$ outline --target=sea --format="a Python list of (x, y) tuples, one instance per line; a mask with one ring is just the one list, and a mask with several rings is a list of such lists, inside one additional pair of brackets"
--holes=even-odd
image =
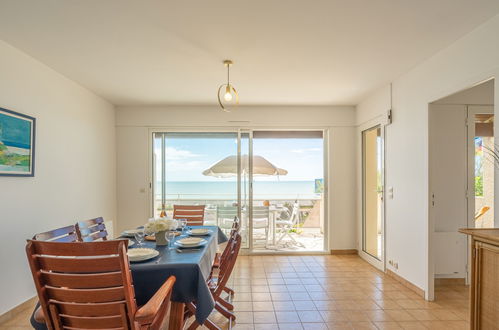
[[(236, 182), (222, 181), (167, 181), (166, 187), (167, 199), (189, 199), (196, 200), (200, 199), (205, 200), (232, 200), (237, 198), (237, 186)], [(255, 181), (253, 185), (254, 200), (283, 200), (306, 199), (317, 199), (322, 195), (316, 192), (315, 181)], [(160, 198), (161, 188), (159, 181), (155, 188), (157, 198)], [(244, 184), (240, 188), (244, 190)]]

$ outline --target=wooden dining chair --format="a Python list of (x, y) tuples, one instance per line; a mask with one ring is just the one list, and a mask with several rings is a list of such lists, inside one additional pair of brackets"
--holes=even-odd
[(178, 220), (179, 219), (183, 219), (187, 220), (187, 226), (202, 226), (204, 223), (204, 215), (205, 205), (174, 205), (174, 209), (173, 218)]
[(26, 252), (40, 302), (43, 320), (48, 329), (152, 329), (160, 329), (166, 315), (175, 279), (174, 275), (169, 277), (149, 301), (143, 307), (138, 307), (136, 303), (131, 274), (127, 254), (127, 240), (115, 240), (92, 242), (80, 242), (66, 243), (29, 240), (26, 247)]
[(74, 242), (78, 241), (78, 236), (76, 228), (74, 225), (64, 227), (60, 228), (41, 233), (35, 234), (32, 239), (34, 240), (41, 241), (64, 242)]
[(98, 218), (77, 222), (76, 226), (76, 230), (80, 241), (86, 242), (90, 242), (98, 240), (107, 240), (108, 234), (102, 217), (98, 217)]
[[(232, 329), (232, 324), (237, 317), (225, 307), (226, 303), (227, 303), (221, 296), (231, 275), (232, 271), (234, 267), (240, 250), (242, 239), (239, 233), (235, 232), (233, 236), (231, 236), (227, 245), (228, 251), (226, 255), (221, 260), (219, 271), (216, 277), (210, 277), (208, 280), (208, 285), (214, 300), (215, 300), (215, 309), (229, 320), (229, 329)], [(185, 305), (190, 313), (195, 315), (196, 309), (196, 302), (190, 302)], [(219, 329), (216, 325), (208, 319), (202, 324), (210, 329)], [(191, 330), (195, 329), (201, 325), (195, 319), (188, 329)]]

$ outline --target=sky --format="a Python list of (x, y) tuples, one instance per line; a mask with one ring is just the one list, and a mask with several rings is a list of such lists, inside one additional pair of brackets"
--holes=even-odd
[[(218, 134), (214, 136), (209, 133), (205, 135), (195, 135), (199, 138), (168, 134), (166, 139), (167, 181), (220, 181), (225, 179), (203, 176), (202, 172), (229, 155), (237, 155), (237, 134), (231, 133)], [(277, 177), (258, 177), (254, 180), (263, 181), (310, 181), (323, 177), (323, 139), (253, 139), (253, 154), (262, 156), (276, 166), (287, 170), (289, 175)], [(160, 140), (156, 139), (154, 145), (154, 149), (156, 156), (156, 168), (160, 168)], [(242, 154), (248, 154), (247, 150), (242, 150)]]

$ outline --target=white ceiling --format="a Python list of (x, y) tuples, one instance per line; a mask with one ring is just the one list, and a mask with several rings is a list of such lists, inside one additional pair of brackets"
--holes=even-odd
[(499, 12), (499, 0), (232, 0), (176, 0), (0, 0), (0, 38), (30, 55), (117, 105), (202, 104), (216, 104), (216, 88), (226, 79), (222, 59), (229, 58), (235, 62), (232, 72), (233, 82), (239, 91), (242, 104), (308, 104), (312, 105), (355, 104), (368, 92), (388, 82), (459, 38)]

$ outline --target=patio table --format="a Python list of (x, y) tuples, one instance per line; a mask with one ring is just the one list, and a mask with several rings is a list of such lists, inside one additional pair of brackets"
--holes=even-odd
[[(206, 282), (210, 274), (215, 255), (217, 251), (217, 245), (228, 240), (218, 226), (195, 226), (191, 228), (206, 228), (213, 231), (209, 236), (203, 236), (208, 242), (198, 250), (184, 249), (182, 253), (174, 249), (169, 250), (166, 246), (156, 246), (155, 242), (144, 241), (142, 247), (152, 248), (159, 251), (159, 256), (150, 260), (130, 264), (137, 303), (139, 306), (145, 304), (171, 275), (177, 276), (171, 298), (172, 302), (170, 324), (169, 329), (181, 329), (183, 325), (184, 303), (196, 301), (196, 320), (202, 325), (212, 311), (215, 304), (210, 291)], [(46, 329), (45, 325), (35, 322), (32, 316), (31, 323), (35, 329)], [(177, 236), (176, 241), (183, 236)]]

